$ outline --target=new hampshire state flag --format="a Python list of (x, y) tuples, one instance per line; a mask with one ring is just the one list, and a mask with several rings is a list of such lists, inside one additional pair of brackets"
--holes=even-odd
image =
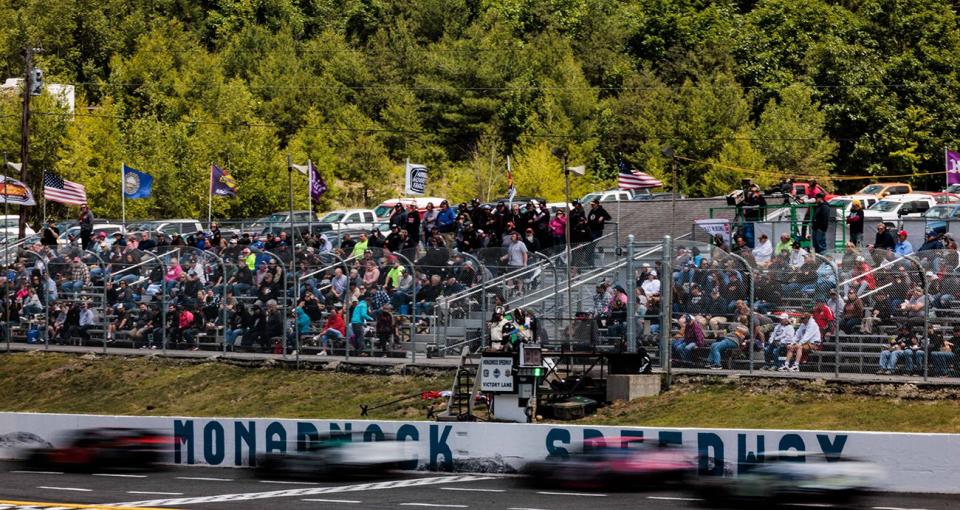
[(153, 179), (151, 175), (139, 171), (123, 164), (123, 185), (124, 197), (128, 199), (136, 199), (147, 198), (151, 195)]

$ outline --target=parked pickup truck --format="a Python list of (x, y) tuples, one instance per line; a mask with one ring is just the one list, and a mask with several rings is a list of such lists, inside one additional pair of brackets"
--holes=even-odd
[[(595, 199), (602, 203), (608, 202), (629, 201), (650, 200), (660, 198), (668, 199), (672, 197), (673, 193), (654, 193), (649, 189), (625, 190), (616, 189), (612, 190), (600, 191), (588, 193), (579, 201), (582, 203), (588, 203)], [(684, 198), (682, 195), (677, 198)]]

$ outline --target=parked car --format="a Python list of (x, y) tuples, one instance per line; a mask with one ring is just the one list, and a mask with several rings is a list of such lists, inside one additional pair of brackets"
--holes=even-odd
[[(19, 216), (13, 215), (0, 215), (0, 237), (7, 235), (11, 236), (11, 240), (19, 235)], [(25, 225), (25, 237), (36, 233), (29, 225)]]
[(904, 217), (919, 217), (929, 209), (938, 204), (937, 198), (931, 194), (912, 193), (889, 196), (879, 201), (872, 206), (865, 210), (865, 219), (869, 221), (888, 221), (893, 222)]
[(890, 183), (873, 183), (866, 186), (856, 193), (860, 195), (871, 195), (880, 198), (884, 198), (890, 195), (900, 195), (913, 193), (913, 189), (911, 185), (907, 183), (894, 182)]
[[(585, 204), (596, 199), (602, 203), (613, 202), (637, 201), (638, 200), (651, 200), (657, 198), (669, 198), (674, 194), (666, 192), (654, 193), (650, 189), (625, 190), (618, 189), (594, 192), (589, 193), (580, 199), (580, 202)], [(683, 198), (683, 196), (678, 196), (678, 198)]]
[(344, 209), (329, 212), (320, 219), (319, 223), (324, 226), (329, 225), (329, 230), (335, 231), (344, 230), (371, 230), (377, 222), (376, 211), (368, 209)]
[[(93, 235), (96, 236), (103, 232), (109, 238), (115, 233), (123, 231), (123, 225), (114, 223), (94, 223), (93, 228)], [(73, 240), (80, 238), (80, 227), (76, 225), (67, 229), (65, 233), (63, 231), (58, 240), (58, 244), (63, 245), (69, 244)]]
[(169, 219), (143, 222), (136, 225), (131, 225), (127, 227), (127, 232), (144, 231), (149, 232), (154, 235), (161, 233), (171, 236), (179, 234), (184, 237), (203, 231), (203, 228), (200, 222), (194, 219)]
[[(280, 211), (260, 218), (248, 225), (244, 226), (243, 232), (252, 234), (255, 233), (261, 233), (265, 227), (278, 224), (290, 223), (291, 214), (290, 211)], [(293, 223), (308, 223), (317, 222), (317, 216), (311, 211), (293, 211)]]
[(388, 219), (396, 204), (401, 203), (406, 207), (411, 204), (416, 206), (422, 218), (426, 211), (426, 205), (431, 202), (433, 206), (438, 209), (441, 202), (446, 199), (434, 197), (417, 197), (415, 198), (402, 198), (388, 199), (377, 206), (374, 210), (376, 217), (383, 220)]
[(847, 195), (837, 196), (829, 200), (829, 206), (838, 208), (842, 206), (842, 209), (837, 209), (838, 220), (843, 220), (850, 214), (852, 207), (852, 203), (855, 201), (860, 201), (862, 207), (866, 209), (875, 204), (880, 199), (873, 195), (865, 195), (856, 194), (852, 195)]

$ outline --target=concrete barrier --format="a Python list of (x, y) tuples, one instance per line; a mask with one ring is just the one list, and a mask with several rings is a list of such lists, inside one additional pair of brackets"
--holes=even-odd
[[(146, 427), (168, 432), (177, 436), (175, 463), (220, 466), (246, 466), (255, 461), (256, 452), (283, 451), (317, 433), (358, 433), (363, 440), (372, 441), (388, 435), (409, 443), (416, 455), (406, 467), (412, 469), (453, 470), (479, 472), (513, 472), (528, 461), (567, 453), (585, 439), (604, 437), (642, 437), (650, 441), (683, 445), (701, 454), (721, 459), (733, 477), (746, 463), (764, 460), (764, 452), (794, 450), (801, 455), (824, 455), (831, 460), (850, 457), (876, 462), (885, 468), (890, 477), (883, 490), (918, 492), (960, 493), (960, 471), (957, 459), (960, 434), (931, 434), (823, 431), (665, 428), (633, 426), (580, 426), (541, 424), (457, 423), (345, 420), (304, 420), (245, 418), (147, 417), (15, 413), (0, 413), (0, 458), (11, 458), (16, 449), (34, 441), (47, 441), (57, 444), (63, 431), (91, 427)], [(711, 467), (705, 462), (700, 467), (704, 472)]]

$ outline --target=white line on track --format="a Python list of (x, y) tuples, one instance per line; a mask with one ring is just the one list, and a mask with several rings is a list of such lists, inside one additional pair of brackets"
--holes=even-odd
[(347, 504), (358, 504), (363, 501), (357, 500), (353, 500), (331, 499), (327, 499), (307, 498), (300, 501), (311, 502), (338, 503)]
[(674, 501), (704, 501), (700, 498), (677, 497), (657, 496), (648, 496), (647, 499), (655, 500)]
[(149, 491), (126, 491), (127, 494), (150, 495), (168, 495), (172, 496), (183, 495), (183, 493), (179, 492), (171, 492)]
[(102, 473), (95, 473), (91, 476), (107, 477), (128, 478), (136, 478), (138, 479), (147, 478), (147, 475), (124, 474)]
[(401, 503), (400, 506), (430, 507), (445, 508), (468, 508), (468, 505), (445, 504), (421, 503), (417, 502), (411, 502), (407, 503)]
[(873, 510), (926, 510), (928, 509), (918, 508), (911, 508), (891, 507), (872, 507)]
[(294, 481), (270, 480), (260, 480), (259, 483), (274, 484), (278, 484), (299, 485), (317, 485), (317, 482)]
[(476, 488), (454, 487), (442, 487), (441, 490), (455, 491), (474, 492), (483, 492), (502, 493), (507, 491), (504, 489), (494, 489)]
[(92, 492), (92, 489), (80, 488), (65, 487), (45, 486), (38, 486), (37, 489), (54, 490), (68, 491), (83, 492)]
[(487, 476), (465, 475), (451, 475), (422, 478), (391, 480), (369, 483), (327, 487), (302, 487), (265, 492), (258, 492), (195, 497), (170, 498), (118, 503), (113, 506), (139, 506), (143, 507), (176, 506), (187, 506), (202, 503), (219, 503), (271, 499), (275, 498), (294, 497), (300, 498), (341, 493), (352, 493), (365, 491), (427, 486), (431, 485), (450, 484), (490, 480), (495, 478)]
[(568, 496), (589, 497), (606, 497), (608, 494), (592, 493), (586, 493), (564, 492), (558, 492), (538, 491), (537, 494), (548, 495)]
[(178, 479), (182, 480), (205, 481), (231, 482), (235, 479), (222, 478), (206, 477), (175, 477)]
[(54, 475), (63, 475), (65, 472), (48, 471), (44, 471), (22, 470), (14, 470), (9, 473), (26, 474), (31, 474)]

